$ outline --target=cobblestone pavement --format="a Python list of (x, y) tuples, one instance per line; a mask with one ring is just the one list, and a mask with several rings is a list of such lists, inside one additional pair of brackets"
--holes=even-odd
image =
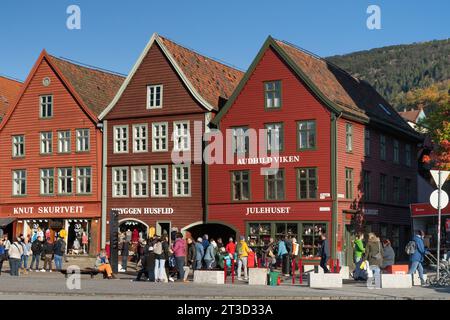
[[(12, 277), (5, 271), (0, 277), (0, 300), (13, 299), (54, 299), (113, 299), (211, 299), (300, 299), (307, 300), (324, 299), (328, 300), (367, 299), (450, 299), (450, 288), (415, 287), (411, 289), (392, 289), (370, 290), (365, 287), (365, 283), (359, 283), (352, 281), (345, 281), (342, 289), (312, 289), (304, 285), (292, 285), (290, 280), (286, 279), (280, 286), (273, 287), (269, 286), (250, 286), (246, 283), (237, 281), (233, 284), (229, 283), (222, 285), (202, 285), (191, 282), (187, 283), (169, 283), (131, 282), (136, 272), (131, 271), (126, 274), (120, 273), (117, 280), (105, 280), (99, 275), (91, 279), (89, 275), (81, 275), (81, 290), (70, 290), (67, 286), (67, 280), (61, 273), (55, 272), (49, 273), (34, 272), (18, 277)], [(70, 260), (65, 266), (76, 264), (82, 267), (92, 266), (91, 260), (85, 261)], [(8, 267), (6, 262), (4, 267)]]

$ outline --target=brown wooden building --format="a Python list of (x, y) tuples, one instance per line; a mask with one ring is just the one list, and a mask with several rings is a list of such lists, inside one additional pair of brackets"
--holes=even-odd
[[(214, 115), (226, 101), (243, 75), (242, 72), (190, 50), (154, 33), (111, 105), (99, 116), (104, 122), (105, 133), (104, 140), (105, 163), (103, 183), (106, 191), (107, 203), (104, 207), (104, 218), (113, 209), (118, 210), (121, 231), (138, 229), (143, 236), (153, 232), (157, 234), (170, 233), (173, 228), (183, 231), (192, 230), (204, 223), (205, 206), (205, 168), (202, 162), (202, 152), (203, 148), (202, 135)], [(175, 164), (171, 153), (176, 153), (186, 157), (179, 164)], [(108, 232), (107, 224), (104, 220), (104, 231)], [(194, 130), (200, 133), (194, 136)]]
[(89, 241), (85, 252), (96, 253), (100, 244), (102, 148), (102, 132), (99, 126), (98, 115), (111, 101), (124, 79), (122, 76), (83, 66), (49, 55), (43, 50), (29, 75), (15, 104), (11, 105), (0, 126), (1, 163), (0, 168), (0, 217), (10, 222), (5, 231), (11, 236), (22, 234), (35, 237), (40, 231), (53, 238), (56, 234), (65, 228), (69, 254), (72, 250), (77, 240), (82, 245), (82, 234), (86, 233)]

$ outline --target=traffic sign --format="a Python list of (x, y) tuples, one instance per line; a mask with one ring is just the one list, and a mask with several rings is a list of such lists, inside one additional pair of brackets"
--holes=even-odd
[[(441, 190), (440, 201), (440, 208), (442, 209), (446, 207), (448, 205), (449, 201), (449, 197), (447, 193), (445, 191)], [(436, 209), (437, 209), (439, 208), (438, 201), (439, 194), (439, 190), (435, 190), (431, 195), (430, 198), (430, 202), (432, 206)]]
[[(450, 173), (450, 171), (438, 170), (430, 170), (430, 172), (436, 184), (437, 188), (441, 188), (443, 186), (447, 179)], [(439, 185), (439, 184), (439, 173), (440, 171), (441, 179), (440, 177), (441, 185)]]

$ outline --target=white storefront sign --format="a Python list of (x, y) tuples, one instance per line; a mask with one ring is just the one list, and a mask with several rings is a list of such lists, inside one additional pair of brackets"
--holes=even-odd
[(38, 207), (13, 207), (13, 215), (38, 214), (84, 214), (84, 206), (40, 206)]
[(246, 209), (246, 216), (254, 214), (288, 214), (290, 213), (291, 207), (249, 207), (247, 208)]
[(300, 156), (273, 156), (275, 157), (271, 157), (249, 158), (238, 158), (237, 160), (237, 164), (239, 165), (260, 164), (267, 165), (265, 164), (277, 163), (275, 164), (282, 163), (290, 163), (299, 162), (300, 160)]
[(112, 208), (113, 211), (117, 211), (119, 215), (171, 215), (175, 212), (173, 208), (151, 208), (147, 207), (145, 208)]

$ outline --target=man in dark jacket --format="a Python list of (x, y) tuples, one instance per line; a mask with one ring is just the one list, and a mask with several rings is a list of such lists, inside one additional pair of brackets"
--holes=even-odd
[(423, 240), (425, 235), (424, 231), (420, 230), (419, 230), (415, 236), (413, 240), (415, 243), (415, 249), (414, 253), (410, 256), (411, 266), (409, 270), (408, 274), (414, 275), (417, 269), (418, 271), (421, 282), (422, 287), (426, 284), (424, 279), (423, 272), (423, 268), (422, 264), (424, 260), (425, 254), (426, 256), (429, 252), (425, 247), (424, 242)]
[(40, 271), (43, 272), (47, 271), (52, 272), (52, 264), (54, 247), (53, 243), (50, 238), (47, 238), (47, 239), (43, 246), (43, 250), (42, 254), (44, 255), (44, 268)]
[(57, 271), (62, 270), (63, 264), (63, 257), (65, 253), (66, 248), (66, 244), (63, 238), (61, 236), (56, 242), (54, 246), (54, 253), (55, 267)]
[(129, 243), (125, 238), (122, 244), (121, 254), (122, 258), (122, 271), (126, 272), (127, 270), (127, 266), (129, 254)]
[(137, 275), (136, 279), (132, 280), (133, 281), (140, 281), (143, 274), (147, 275), (148, 281), (155, 281), (155, 260), (156, 256), (154, 252), (153, 253), (153, 248), (151, 244), (152, 240), (148, 238), (148, 240), (143, 242), (142, 244), (144, 245), (143, 251), (143, 255), (141, 257), (141, 264), (142, 266)]
[(289, 274), (292, 274), (292, 260), (291, 258), (293, 249), (292, 240), (287, 236), (285, 236), (285, 243), (286, 249), (288, 253), (287, 260), (287, 264), (289, 268)]
[(323, 269), (324, 273), (328, 273), (330, 272), (327, 266), (327, 263), (330, 258), (330, 252), (329, 243), (327, 238), (325, 232), (322, 232), (320, 236), (322, 243), (321, 241), (320, 255), (321, 259), (320, 263), (320, 267)]
[(36, 265), (35, 270), (37, 273), (39, 270), (39, 264), (41, 257), (42, 251), (43, 253), (43, 247), (42, 238), (40, 235), (32, 244), (31, 248), (32, 252), (32, 259), (30, 267), (30, 270), (33, 269), (34, 262), (36, 261)]
[(195, 244), (192, 239), (193, 238), (188, 238), (187, 241), (188, 245), (187, 264), (190, 268), (194, 268), (195, 264), (196, 256), (196, 249)]

